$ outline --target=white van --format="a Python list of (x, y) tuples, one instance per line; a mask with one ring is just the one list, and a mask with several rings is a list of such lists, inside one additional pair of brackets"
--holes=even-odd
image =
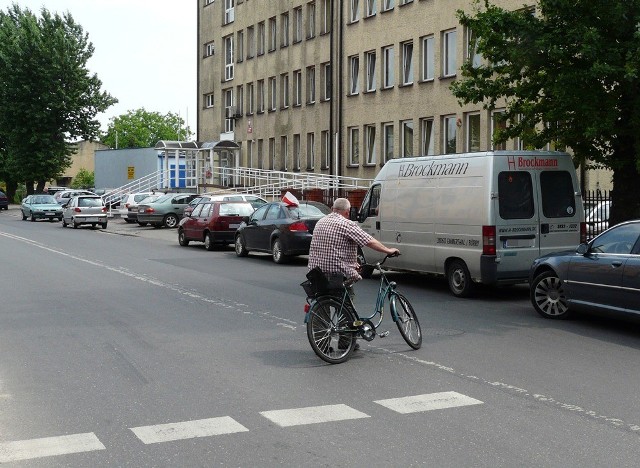
[[(587, 238), (581, 194), (571, 156), (567, 153), (535, 151), (492, 151), (486, 152), (394, 159), (387, 162), (377, 176), (369, 190), (357, 215), (357, 220), (363, 229), (388, 246), (398, 248), (402, 255), (386, 262), (390, 269), (446, 275), (452, 293), (459, 297), (468, 297), (472, 292), (474, 282), (488, 284), (513, 284), (527, 281), (530, 267), (534, 259), (547, 253), (575, 247)], [(359, 252), (362, 264), (366, 262), (364, 252)]]

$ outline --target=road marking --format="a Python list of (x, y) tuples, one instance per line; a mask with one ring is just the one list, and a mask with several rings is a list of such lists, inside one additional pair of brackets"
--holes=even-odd
[(366, 418), (371, 417), (344, 404), (320, 406), (294, 409), (278, 410), (260, 412), (260, 414), (273, 422), (279, 426), (285, 427), (309, 424), (314, 424), (327, 422)]
[(101, 443), (94, 433), (86, 433), (63, 436), (8, 442), (0, 442), (0, 463), (10, 462), (51, 456), (85, 452), (101, 450), (105, 450), (105, 446)]
[(129, 429), (145, 444), (149, 444), (194, 438), (228, 434), (248, 431), (248, 429), (229, 416), (221, 417), (182, 422), (131, 428)]
[(483, 402), (461, 394), (456, 392), (451, 391), (449, 392), (444, 392), (412, 396), (390, 399), (374, 401), (376, 403), (388, 408), (401, 414), (405, 414), (456, 407), (471, 405), (483, 404)]

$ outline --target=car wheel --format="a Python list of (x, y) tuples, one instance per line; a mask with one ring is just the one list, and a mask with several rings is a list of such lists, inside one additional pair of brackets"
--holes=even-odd
[(137, 222), (138, 225), (142, 227), (148, 226), (147, 225), (148, 223), (146, 222)]
[(366, 259), (363, 252), (359, 246), (357, 252), (357, 261), (360, 268), (360, 274), (363, 279), (367, 279), (371, 278), (374, 268), (370, 265), (366, 265)]
[(126, 218), (125, 217), (125, 222), (128, 223), (133, 223), (134, 221), (130, 219)]
[(79, 225), (80, 224), (74, 221), (73, 224), (73, 228), (76, 229), (78, 228)]
[(96, 226), (96, 223), (92, 223), (91, 226), (93, 228), (97, 227)]
[(107, 229), (107, 227), (108, 223), (106, 222), (101, 224), (102, 228), (103, 229)]
[(180, 229), (178, 233), (178, 241), (180, 246), (185, 246), (185, 247), (189, 245), (189, 240), (187, 240), (183, 229)]
[(32, 214), (31, 215), (30, 220), (31, 222), (35, 222), (36, 220), (35, 216)]
[(62, 220), (62, 227), (67, 227), (68, 224), (67, 223), (64, 219), (63, 217)]
[(27, 220), (27, 216), (23, 213), (25, 212), (22, 212), (22, 218), (23, 222), (25, 220)]
[(178, 225), (179, 221), (178, 217), (174, 214), (169, 214), (165, 216), (163, 223), (165, 227), (170, 228), (174, 228)]
[(245, 244), (244, 240), (241, 235), (237, 235), (235, 239), (235, 251), (237, 256), (240, 257), (245, 257), (248, 255), (248, 251)]
[(287, 260), (287, 256), (283, 253), (281, 241), (278, 238), (273, 241), (272, 248), (272, 253), (273, 261), (278, 264), (284, 264)]
[(204, 239), (204, 243), (206, 250), (210, 251), (214, 250), (215, 246), (213, 236), (211, 233), (207, 233)]
[(546, 271), (536, 276), (530, 287), (530, 300), (536, 311), (542, 316), (546, 318), (557, 319), (567, 319), (570, 315), (570, 311), (564, 291), (562, 280), (552, 271)]
[(473, 291), (473, 282), (471, 278), (470, 273), (465, 263), (461, 260), (453, 260), (449, 265), (447, 269), (447, 277), (450, 290), (454, 296), (464, 298), (469, 297)]

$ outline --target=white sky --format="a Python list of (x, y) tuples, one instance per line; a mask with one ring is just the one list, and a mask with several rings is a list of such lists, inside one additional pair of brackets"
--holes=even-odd
[(102, 88), (120, 101), (98, 117), (104, 131), (111, 118), (142, 107), (149, 111), (178, 114), (189, 124), (194, 134), (196, 123), (196, 73), (197, 61), (196, 32), (197, 12), (195, 2), (187, 0), (0, 0), (0, 10), (6, 11), (13, 2), (38, 14), (43, 6), (51, 12), (70, 12), (75, 21), (81, 25), (96, 49), (88, 64), (90, 71), (97, 74), (103, 84)]

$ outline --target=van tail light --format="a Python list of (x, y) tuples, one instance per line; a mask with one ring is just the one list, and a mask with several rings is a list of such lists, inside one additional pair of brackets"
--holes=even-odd
[(77, 213), (81, 212), (81, 209), (79, 207), (75, 207), (74, 210), (74, 212), (79, 212)]
[(585, 222), (581, 222), (580, 225), (580, 243), (586, 243), (587, 241), (587, 223)]
[(301, 222), (296, 222), (290, 225), (289, 226), (289, 231), (296, 232), (308, 232), (308, 228), (306, 224), (305, 223), (300, 221)]
[(483, 255), (496, 255), (496, 226), (482, 226), (483, 250)]

